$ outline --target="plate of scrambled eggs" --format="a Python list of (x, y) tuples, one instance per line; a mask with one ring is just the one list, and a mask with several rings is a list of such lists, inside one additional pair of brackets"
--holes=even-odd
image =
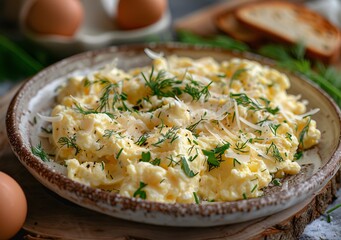
[(216, 49), (176, 44), (125, 46), (80, 54), (60, 62), (42, 71), (25, 84), (11, 104), (7, 123), (10, 141), (20, 160), (40, 182), (63, 197), (83, 206), (112, 216), (140, 222), (174, 226), (213, 226), (246, 221), (283, 210), (311, 196), (325, 185), (338, 169), (340, 150), (340, 112), (331, 99), (317, 87), (298, 76), (276, 69), (270, 61), (251, 54), (242, 54)]

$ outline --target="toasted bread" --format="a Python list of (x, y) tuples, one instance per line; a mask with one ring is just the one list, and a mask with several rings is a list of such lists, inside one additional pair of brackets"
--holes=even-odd
[(307, 55), (329, 63), (334, 62), (339, 59), (341, 44), (341, 37), (340, 30), (319, 14), (301, 5), (283, 1), (266, 1), (264, 2), (252, 3), (244, 5), (237, 9), (236, 10), (235, 15), (238, 21), (257, 32), (263, 34), (269, 38), (289, 43), (303, 42), (305, 45)]
[(235, 9), (231, 9), (231, 10), (219, 15), (215, 20), (215, 23), (219, 30), (223, 32), (237, 40), (248, 43), (249, 44), (255, 44), (261, 41), (262, 39), (262, 35), (255, 31), (239, 23), (235, 16)]

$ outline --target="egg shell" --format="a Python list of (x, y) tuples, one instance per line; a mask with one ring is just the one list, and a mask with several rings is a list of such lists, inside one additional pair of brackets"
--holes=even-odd
[(118, 26), (122, 29), (129, 30), (145, 27), (152, 24), (156, 22), (161, 18), (165, 11), (167, 6), (167, 0), (119, 0), (117, 7), (117, 16), (116, 18)]
[(14, 236), (20, 229), (24, 224), (27, 212), (27, 203), (26, 198), (23, 191), (17, 182), (13, 178), (6, 174), (0, 171), (0, 239), (8, 239)]
[(83, 19), (84, 11), (81, 2), (78, 0), (33, 0), (30, 7), (27, 12), (24, 22), (29, 29), (37, 33), (43, 34), (56, 35), (69, 36), (73, 36), (82, 23)]

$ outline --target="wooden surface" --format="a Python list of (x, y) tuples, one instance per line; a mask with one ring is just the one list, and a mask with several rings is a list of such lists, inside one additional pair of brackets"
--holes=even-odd
[[(23, 228), (24, 230), (22, 235), (29, 239), (124, 239), (228, 239), (295, 239), (301, 235), (306, 225), (325, 211), (328, 205), (335, 197), (336, 192), (341, 186), (341, 176), (340, 172), (319, 192), (315, 194), (313, 198), (309, 199), (291, 208), (274, 215), (239, 224), (205, 228), (184, 228), (166, 227), (143, 224), (118, 219), (95, 212), (76, 205), (60, 197), (44, 187), (32, 177), (10, 150), (5, 132), (5, 114), (9, 102), (17, 88), (0, 99), (0, 170), (9, 174), (16, 179), (23, 188), (28, 200), (28, 215)], [(176, 28), (188, 29), (189, 27), (197, 33), (205, 35), (216, 34), (217, 30), (213, 22), (213, 17), (223, 11), (236, 5), (251, 0), (240, 0), (221, 3), (203, 11), (198, 12), (176, 22)]]
[(23, 235), (28, 239), (121, 239), (227, 239), (294, 239), (301, 235), (306, 225), (314, 219), (324, 212), (329, 203), (335, 198), (336, 191), (341, 185), (341, 176), (340, 172), (319, 192), (315, 194), (313, 198), (307, 200), (289, 209), (273, 215), (243, 223), (237, 224), (206, 228), (182, 228), (157, 226), (137, 223), (110, 217), (84, 208), (76, 205), (60, 197), (44, 187), (32, 177), (29, 173), (20, 163), (11, 151), (7, 142), (7, 136), (5, 132), (5, 114), (10, 100), (17, 88), (0, 99), (1, 104), (0, 109), (0, 170), (9, 174), (17, 180), (24, 190), (28, 201), (28, 215), (23, 228), (24, 230)]
[(205, 36), (209, 36), (214, 35), (221, 32), (219, 30), (215, 25), (215, 18), (226, 11), (244, 3), (259, 1), (260, 0), (230, 0), (232, 1), (227, 1), (217, 4), (213, 5), (210, 7), (197, 11), (183, 18), (179, 19), (175, 22), (174, 26), (176, 30), (187, 30), (200, 35)]

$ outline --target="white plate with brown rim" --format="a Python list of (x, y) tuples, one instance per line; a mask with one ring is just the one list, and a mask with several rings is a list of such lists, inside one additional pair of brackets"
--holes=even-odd
[(194, 46), (175, 43), (166, 43), (164, 44), (132, 45), (114, 47), (88, 52), (73, 56), (50, 66), (34, 76), (22, 86), (12, 101), (7, 114), (7, 131), (12, 149), (21, 162), (38, 181), (64, 198), (84, 207), (119, 218), (152, 224), (174, 226), (193, 226), (197, 227), (221, 225), (241, 222), (269, 215), (286, 209), (312, 196), (325, 186), (334, 175), (340, 167), (341, 147), (340, 141), (341, 129), (340, 123), (341, 119), (340, 110), (330, 97), (321, 89), (299, 75), (287, 73), (291, 81), (291, 86), (289, 93), (296, 95), (301, 94), (303, 99), (307, 99), (309, 103), (308, 108), (319, 108), (320, 110), (314, 117), (321, 132), (321, 140), (317, 147), (311, 150), (311, 156), (315, 156), (318, 163), (304, 166), (299, 174), (287, 177), (280, 186), (274, 186), (264, 189), (264, 197), (228, 202), (219, 202), (207, 204), (176, 204), (153, 202), (137, 198), (124, 197), (117, 194), (90, 187), (67, 178), (64, 168), (57, 164), (44, 162), (31, 153), (31, 147), (36, 145), (40, 140), (37, 133), (39, 124), (32, 124), (35, 114), (50, 109), (55, 103), (55, 88), (65, 81), (68, 77), (80, 72), (85, 73), (95, 70), (109, 63), (116, 57), (118, 67), (125, 70), (135, 67), (140, 67), (150, 64), (152, 60), (143, 52), (146, 47), (157, 52), (163, 52), (166, 56), (172, 54), (196, 58), (209, 56), (219, 61), (237, 57), (255, 60), (263, 64), (273, 66), (273, 62), (258, 56), (248, 53), (240, 53), (214, 48)]

